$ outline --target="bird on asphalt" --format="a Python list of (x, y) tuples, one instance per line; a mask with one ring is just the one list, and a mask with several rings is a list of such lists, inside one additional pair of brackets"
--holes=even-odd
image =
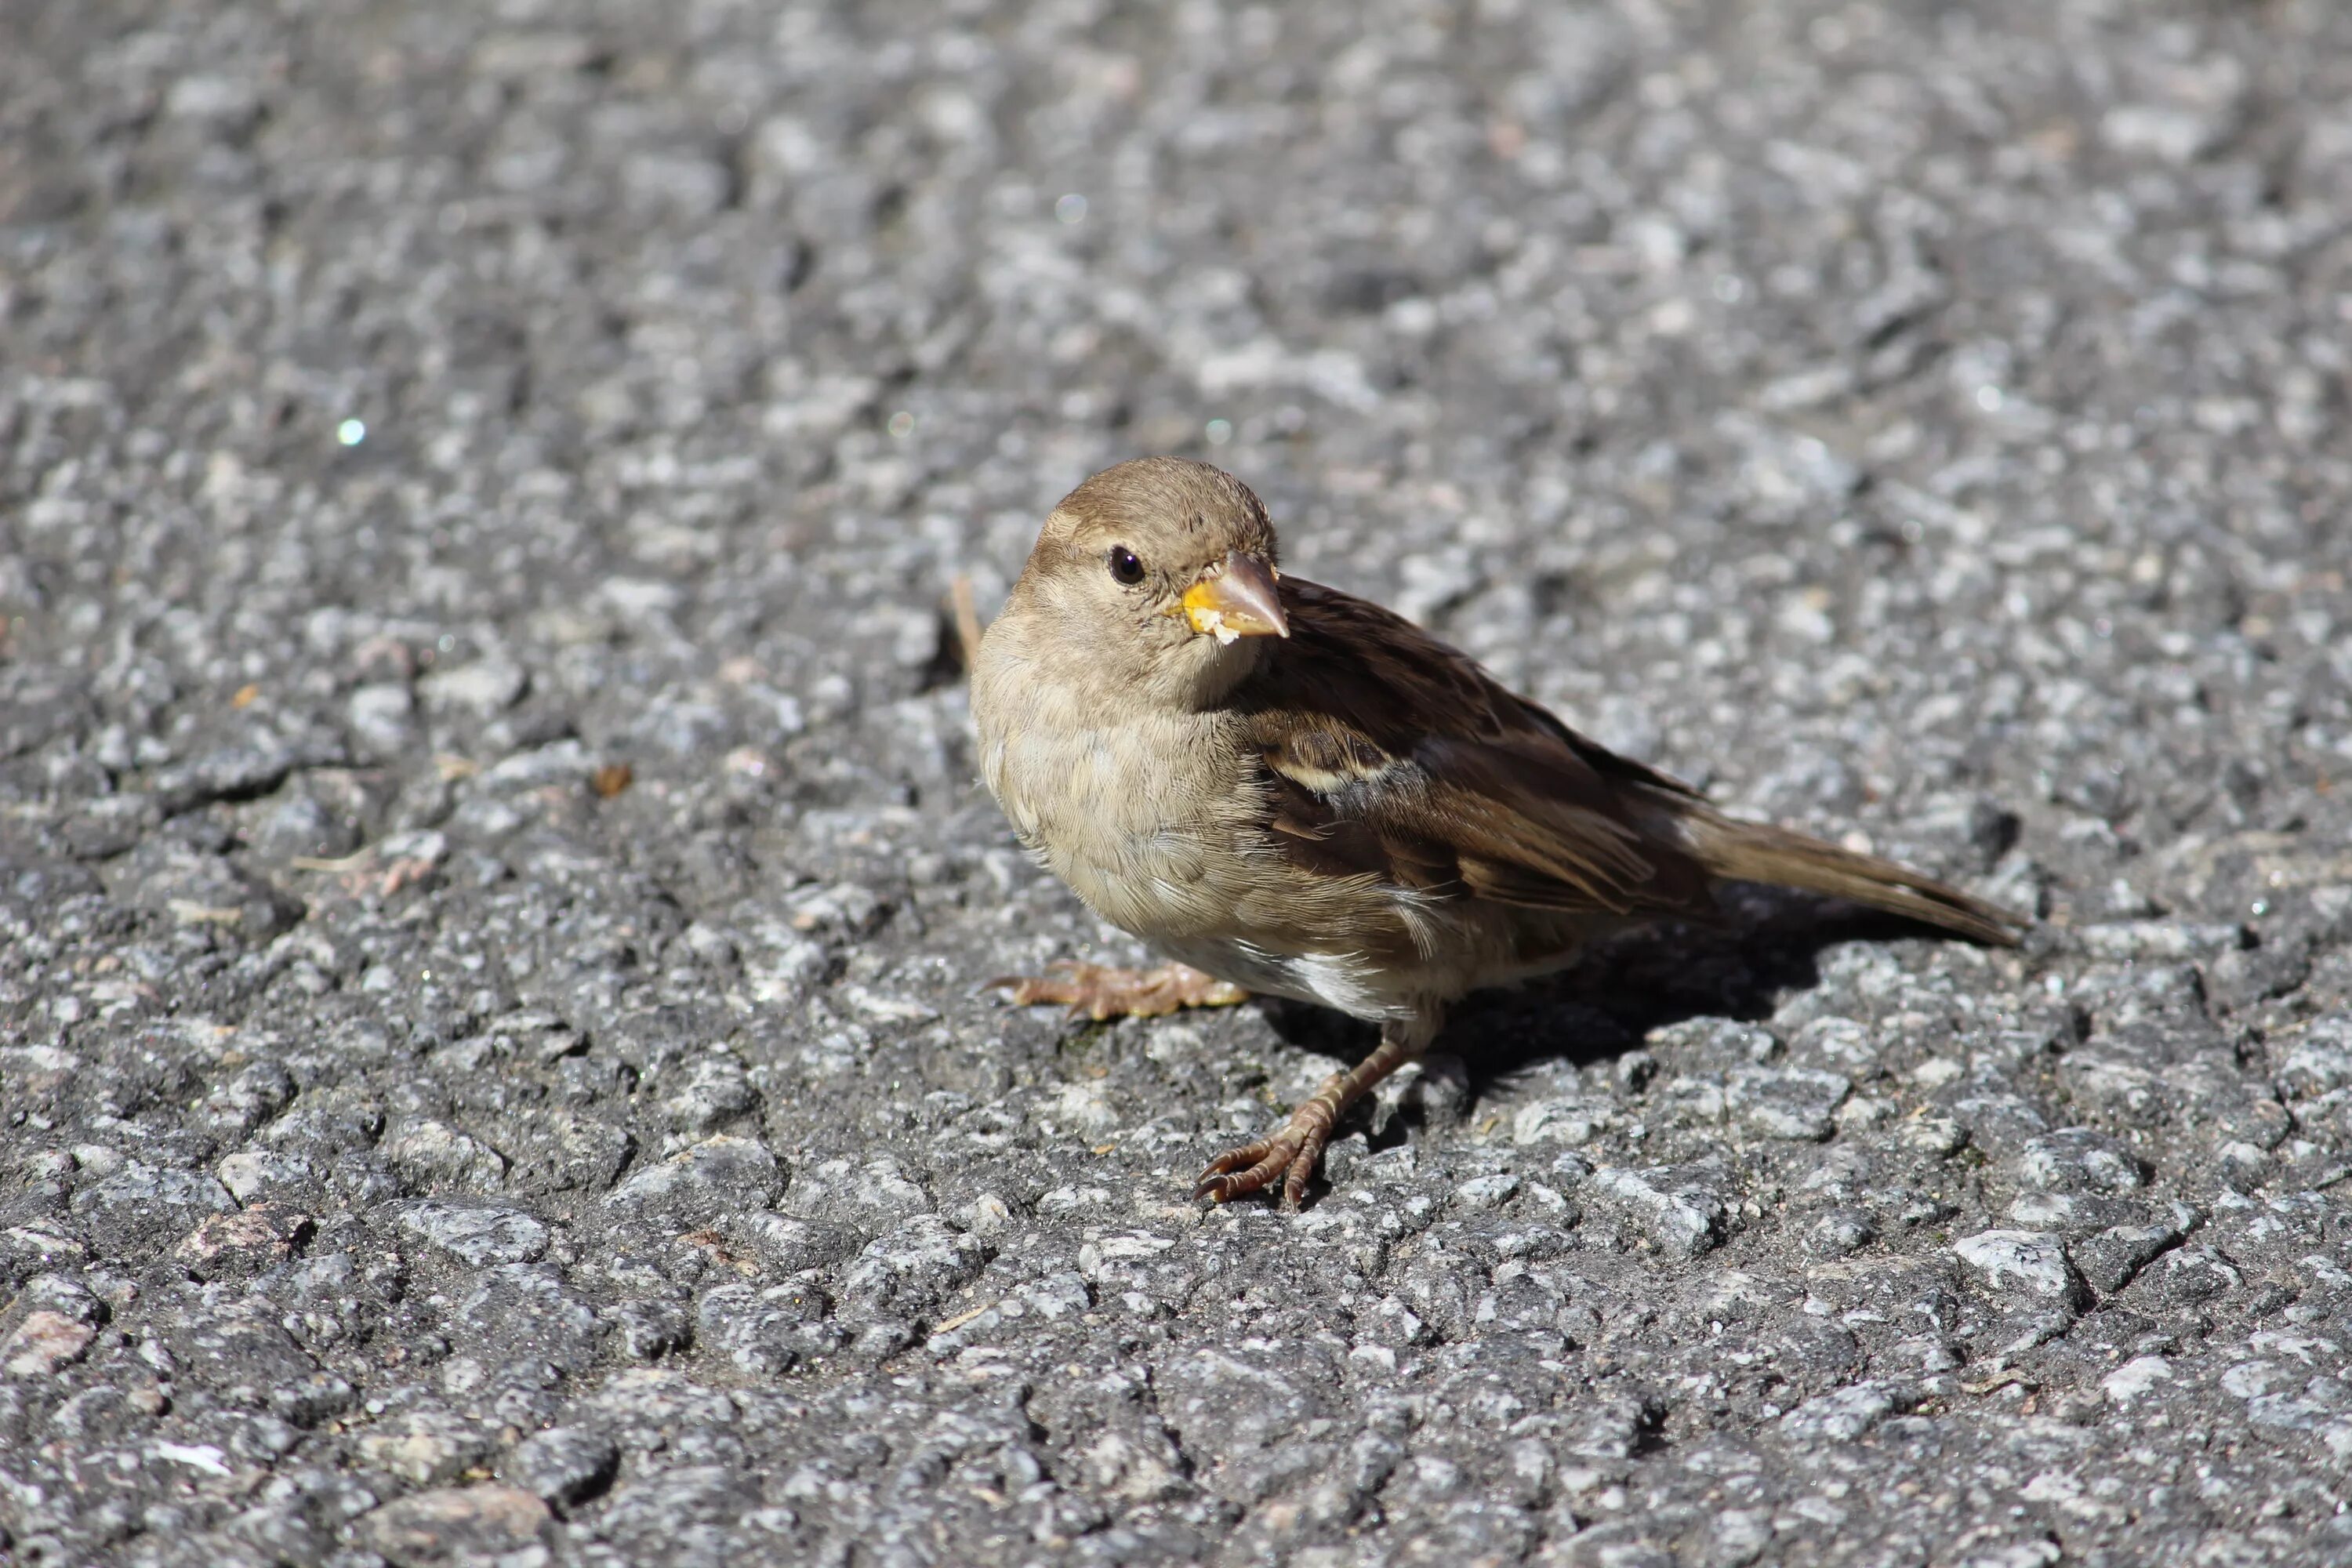
[(1268, 1136), (1211, 1159), (1195, 1194), (1222, 1203), (1279, 1183), (1286, 1205), (1298, 1205), (1337, 1123), (1351, 1103), (1433, 1043), (1451, 1005), (1470, 992), (1561, 969), (1593, 938), (1649, 918), (1715, 918), (1717, 884), (1738, 879), (1848, 899), (1984, 944), (2014, 945), (2020, 918), (1906, 867), (1717, 812), (1690, 786), (1599, 746), (1399, 616), (1368, 601), (1280, 572), (1275, 531), (1258, 497), (1228, 473), (1192, 460), (1150, 457), (1089, 477), (1055, 508), (973, 662), (971, 699), (984, 779), (1023, 843), (1099, 915), (1173, 962), (1148, 972), (1071, 964), (1044, 977), (1004, 981), (1016, 1003), (1059, 1002), (1095, 1018), (1235, 1002), (1255, 992), (1318, 1003), (1381, 1026), (1378, 1048), (1324, 1085)]

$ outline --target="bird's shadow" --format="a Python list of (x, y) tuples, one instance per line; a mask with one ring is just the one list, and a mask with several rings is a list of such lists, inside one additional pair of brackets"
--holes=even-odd
[[(1473, 1104), (1543, 1062), (1560, 1061), (1580, 1067), (1620, 1057), (1657, 1028), (1702, 1016), (1750, 1021), (1769, 1016), (1787, 995), (1820, 984), (1819, 953), (1849, 942), (1949, 937), (1930, 925), (1780, 889), (1742, 889), (1721, 924), (1667, 922), (1641, 926), (1593, 943), (1568, 968), (1515, 988), (1475, 993), (1454, 1008), (1432, 1050), (1459, 1056), (1466, 1065)], [(1313, 1005), (1272, 999), (1264, 1004), (1269, 1024), (1285, 1042), (1351, 1062), (1362, 1059), (1379, 1042), (1377, 1026)], [(1391, 1126), (1375, 1142), (1381, 1145), (1402, 1140), (1404, 1129)]]

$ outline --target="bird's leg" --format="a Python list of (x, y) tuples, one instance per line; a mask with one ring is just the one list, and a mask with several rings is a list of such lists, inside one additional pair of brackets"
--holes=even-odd
[(1285, 1208), (1297, 1209), (1332, 1131), (1343, 1111), (1390, 1074), (1422, 1053), (1438, 1032), (1436, 1017), (1384, 1024), (1380, 1046), (1354, 1068), (1332, 1076), (1269, 1137), (1219, 1153), (1207, 1165), (1193, 1195), (1223, 1203), (1264, 1188), (1281, 1178)]
[(1233, 1005), (1247, 999), (1247, 991), (1186, 965), (1171, 963), (1145, 971), (1066, 962), (1050, 965), (1045, 976), (1004, 976), (988, 982), (987, 986), (1006, 988), (1014, 1005), (1052, 1003), (1067, 1005), (1071, 1016), (1102, 1021), (1118, 1016), (1160, 1016), (1188, 1007)]

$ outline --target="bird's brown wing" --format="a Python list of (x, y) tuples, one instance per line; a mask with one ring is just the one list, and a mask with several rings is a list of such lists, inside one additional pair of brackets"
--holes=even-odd
[(1564, 912), (1707, 915), (1715, 910), (1707, 871), (1678, 844), (1673, 826), (1675, 803), (1696, 799), (1685, 786), (1603, 749), (1501, 687), (1468, 658), (1378, 605), (1288, 576), (1280, 584), (1291, 634), (1234, 696), (1273, 784), (1272, 830), (1297, 864), (1333, 875), (1370, 875), (1400, 888)]

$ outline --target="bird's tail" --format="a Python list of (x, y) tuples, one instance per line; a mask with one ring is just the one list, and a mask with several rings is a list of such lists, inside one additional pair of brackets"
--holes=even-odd
[(1714, 877), (1785, 887), (1835, 897), (1915, 920), (1988, 945), (2016, 946), (2024, 918), (1892, 861), (1851, 851), (1790, 830), (1724, 817), (1711, 811), (1685, 809), (1679, 826), (1694, 854)]

